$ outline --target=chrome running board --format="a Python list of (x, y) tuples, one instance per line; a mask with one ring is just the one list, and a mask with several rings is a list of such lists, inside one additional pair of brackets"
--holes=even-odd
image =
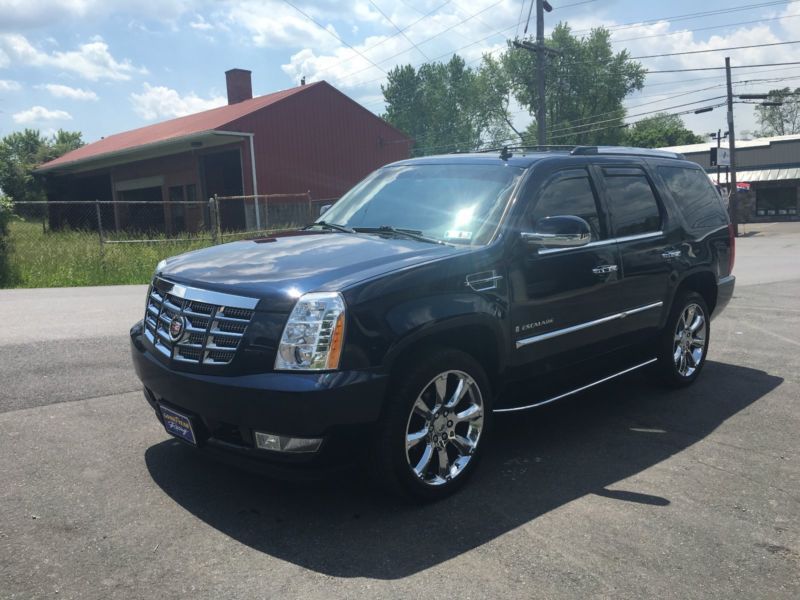
[(542, 406), (581, 392), (598, 385), (653, 363), (657, 361), (656, 357), (649, 360), (608, 376), (601, 379), (580, 387), (554, 397), (526, 406), (506, 408), (496, 409), (491, 412), (498, 413), (512, 412), (530, 409)]

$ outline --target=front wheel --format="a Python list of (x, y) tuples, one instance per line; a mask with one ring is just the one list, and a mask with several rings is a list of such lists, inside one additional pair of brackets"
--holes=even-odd
[(710, 317), (707, 305), (703, 297), (695, 291), (684, 291), (676, 297), (669, 317), (660, 339), (656, 369), (661, 381), (671, 387), (684, 387), (694, 382), (704, 366), (710, 339)]
[(491, 399), (488, 380), (482, 367), (472, 356), (454, 349), (438, 349), (427, 353), (397, 374), (398, 388), (387, 400), (388, 405), (377, 436), (374, 457), (375, 476), (393, 492), (419, 500), (434, 500), (447, 496), (460, 487), (475, 468), (485, 443), (491, 416)]

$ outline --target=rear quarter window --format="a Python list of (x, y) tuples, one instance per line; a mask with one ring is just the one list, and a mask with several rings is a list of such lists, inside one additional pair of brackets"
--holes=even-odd
[(692, 229), (708, 229), (727, 225), (728, 218), (721, 199), (705, 173), (698, 169), (675, 166), (659, 166), (657, 170), (680, 210), (688, 226)]

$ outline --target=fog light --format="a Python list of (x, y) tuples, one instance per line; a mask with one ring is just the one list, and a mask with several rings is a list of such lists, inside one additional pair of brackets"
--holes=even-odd
[(256, 446), (261, 449), (287, 453), (303, 453), (316, 452), (319, 448), (322, 442), (322, 438), (298, 438), (283, 436), (262, 432), (255, 432)]

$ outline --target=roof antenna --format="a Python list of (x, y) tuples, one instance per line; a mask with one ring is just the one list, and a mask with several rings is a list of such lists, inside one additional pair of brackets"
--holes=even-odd
[(508, 146), (503, 146), (499, 158), (504, 161), (509, 159), (512, 155), (513, 154), (509, 151)]
[(301, 78), (300, 84), (301, 86), (305, 86), (306, 84), (306, 79), (304, 75)]

